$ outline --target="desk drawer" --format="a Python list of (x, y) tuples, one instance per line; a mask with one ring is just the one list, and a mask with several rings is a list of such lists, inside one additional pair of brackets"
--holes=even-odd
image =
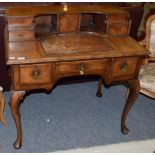
[(18, 31), (10, 31), (9, 34), (9, 41), (16, 41), (27, 40), (31, 40), (35, 39), (35, 35), (34, 31), (30, 30), (32, 31), (28, 30), (20, 30)]
[(57, 31), (61, 33), (72, 32), (76, 32), (79, 28), (80, 14), (72, 13), (68, 13), (70, 14), (59, 14), (58, 17)]
[(139, 57), (128, 57), (124, 58), (114, 58), (112, 61), (109, 74), (109, 78), (117, 80), (115, 79), (121, 79), (132, 78), (136, 76), (137, 67), (139, 66), (139, 59), (140, 61)]
[(20, 74), (19, 72), (20, 82), (22, 84), (30, 84), (28, 85), (35, 84), (46, 84), (51, 83), (51, 72), (52, 68), (51, 64), (37, 64), (35, 65), (21, 65), (20, 68)]
[(61, 74), (61, 75), (63, 74), (64, 76), (73, 75), (71, 76), (76, 75), (82, 75), (99, 74), (104, 73), (106, 72), (107, 64), (108, 66), (108, 61), (107, 59), (104, 59), (100, 60), (94, 60), (80, 61), (76, 61), (66, 62), (58, 63), (56, 69), (57, 67), (57, 74)]
[(124, 22), (120, 23), (109, 23), (107, 26), (107, 31), (106, 29), (107, 33), (106, 31), (107, 35), (116, 36), (124, 35), (128, 35), (130, 26), (130, 24), (131, 23), (127, 22), (122, 23)]
[(34, 18), (35, 17), (28, 16), (26, 17), (8, 17), (8, 26), (15, 26), (18, 27), (16, 26), (20, 27), (18, 26), (22, 27), (20, 26), (24, 27), (22, 26), (27, 27), (32, 26)]
[(123, 36), (121, 35), (125, 36), (123, 35), (127, 36), (129, 32), (131, 23), (129, 19), (129, 18), (128, 14), (118, 14), (117, 16), (115, 15), (107, 15), (107, 20), (106, 18), (107, 24), (107, 29), (106, 31), (107, 35), (116, 36)]

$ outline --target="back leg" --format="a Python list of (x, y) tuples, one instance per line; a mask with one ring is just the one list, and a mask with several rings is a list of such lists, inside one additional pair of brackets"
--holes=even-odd
[(98, 87), (96, 95), (98, 97), (102, 97), (102, 91), (101, 93), (102, 88), (102, 84), (103, 84), (102, 78), (100, 78), (98, 82)]

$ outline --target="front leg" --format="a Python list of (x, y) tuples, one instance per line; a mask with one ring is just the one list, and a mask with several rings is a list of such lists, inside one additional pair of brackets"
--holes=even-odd
[(20, 113), (19, 109), (20, 107), (20, 101), (25, 94), (25, 91), (13, 91), (12, 89), (11, 94), (11, 99), (10, 106), (11, 110), (15, 123), (17, 130), (17, 138), (13, 145), (15, 149), (20, 149), (20, 148), (22, 145), (22, 130), (21, 126)]
[(4, 97), (1, 86), (0, 88), (0, 121), (1, 121), (3, 126), (6, 127), (6, 122), (4, 116), (3, 116), (5, 104)]
[(126, 126), (125, 124), (127, 115), (132, 106), (137, 98), (140, 91), (140, 86), (139, 79), (134, 79), (136, 80), (132, 80), (128, 82), (129, 86), (129, 90), (128, 95), (124, 109), (122, 114), (121, 125), (121, 130), (123, 134), (128, 134), (129, 130)]

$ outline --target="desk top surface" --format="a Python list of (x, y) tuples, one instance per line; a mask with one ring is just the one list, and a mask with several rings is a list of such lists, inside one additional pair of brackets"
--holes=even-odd
[(93, 32), (92, 33), (88, 32), (80, 32), (78, 33), (68, 33), (64, 35), (61, 34), (57, 35), (52, 35), (45, 38), (39, 41), (28, 41), (10, 42), (8, 45), (7, 60), (7, 64), (13, 64), (36, 63), (46, 62), (59, 61), (67, 61), (93, 59), (98, 59), (112, 57), (134, 56), (141, 55), (147, 55), (148, 51), (143, 47), (138, 44), (135, 40), (130, 37), (107, 37), (102, 34), (98, 34)]

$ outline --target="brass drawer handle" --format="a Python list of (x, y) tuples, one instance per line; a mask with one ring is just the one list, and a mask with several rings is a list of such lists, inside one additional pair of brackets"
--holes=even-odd
[(80, 64), (79, 68), (80, 72), (79, 70), (80, 75), (84, 75), (85, 74), (84, 70), (85, 72), (85, 65), (84, 64)]
[(31, 75), (33, 79), (37, 80), (37, 78), (38, 80), (41, 74), (41, 71), (38, 69), (34, 69), (36, 70), (33, 70)]
[(124, 72), (127, 72), (128, 66), (127, 62), (126, 61), (124, 62), (120, 65), (120, 69)]
[(19, 33), (19, 37), (22, 38), (24, 37), (24, 34), (23, 33)]

